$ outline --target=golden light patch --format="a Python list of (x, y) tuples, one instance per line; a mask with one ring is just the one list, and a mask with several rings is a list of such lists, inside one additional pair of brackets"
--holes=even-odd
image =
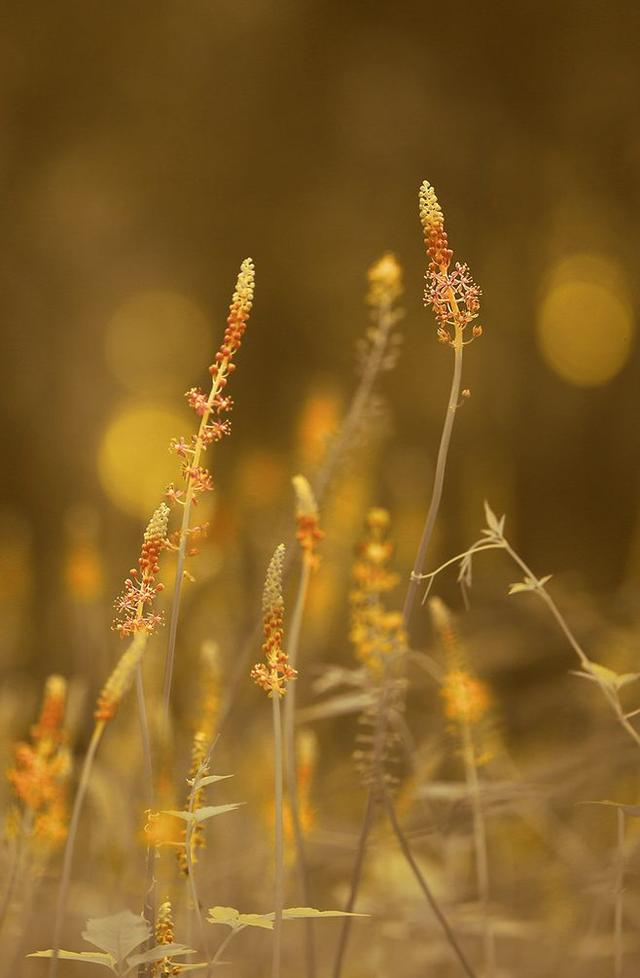
[(98, 472), (103, 489), (116, 506), (137, 517), (147, 518), (160, 503), (168, 482), (181, 483), (179, 466), (174, 455), (169, 453), (169, 443), (172, 437), (189, 430), (192, 420), (187, 409), (183, 412), (159, 403), (143, 401), (129, 404), (118, 412), (108, 425), (102, 437), (98, 452)]
[(213, 355), (214, 346), (205, 314), (191, 299), (171, 291), (140, 291), (131, 296), (117, 309), (108, 326), (105, 338), (105, 356), (114, 375), (131, 390), (137, 393), (155, 396), (170, 395), (179, 396), (182, 389), (201, 379)]
[(616, 265), (596, 255), (575, 255), (561, 261), (555, 268), (539, 308), (537, 327), (538, 344), (542, 355), (551, 369), (568, 382), (581, 387), (604, 385), (617, 375), (629, 357), (635, 325), (627, 290)]

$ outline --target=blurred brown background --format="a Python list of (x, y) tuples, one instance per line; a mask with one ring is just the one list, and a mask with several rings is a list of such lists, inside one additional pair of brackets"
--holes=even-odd
[[(640, 367), (636, 340), (639, 168), (639, 7), (633, 2), (372, 3), (248, 0), (18, 3), (4, 0), (0, 26), (1, 151), (0, 292), (3, 342), (0, 391), (5, 458), (1, 520), (4, 665), (48, 670), (68, 660), (68, 587), (101, 589), (107, 607), (135, 553), (152, 494), (176, 474), (165, 442), (193, 424), (181, 406), (183, 389), (205, 381), (240, 259), (251, 254), (257, 267), (257, 302), (234, 382), (234, 433), (217, 455), (218, 506), (230, 505), (238, 492), (258, 515), (243, 518), (245, 526), (260, 525), (265, 552), (278, 541), (258, 517), (264, 488), (288, 507), (288, 478), (301, 464), (295, 435), (305, 400), (313, 391), (345, 403), (354, 384), (353, 347), (367, 324), (363, 300), (366, 267), (388, 248), (396, 252), (406, 274), (405, 348), (396, 370), (384, 380), (390, 423), (369, 501), (423, 515), (449, 378), (450, 353), (436, 343), (432, 315), (421, 306), (424, 259), (416, 205), (417, 185), (427, 177), (439, 192), (456, 257), (468, 261), (482, 289), (484, 337), (467, 353), (464, 382), (473, 391), (456, 424), (440, 543), (447, 554), (471, 542), (482, 523), (481, 499), (507, 512), (514, 539), (537, 571), (567, 573), (604, 596), (633, 582), (640, 563), (638, 394)], [(400, 531), (399, 554), (408, 568), (419, 518)]]

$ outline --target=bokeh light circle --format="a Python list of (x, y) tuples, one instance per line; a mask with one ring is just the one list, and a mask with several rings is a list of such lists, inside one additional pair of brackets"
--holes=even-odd
[(538, 311), (537, 336), (540, 350), (545, 360), (552, 370), (569, 383), (582, 387), (591, 387), (606, 384), (618, 374), (628, 359), (635, 327), (630, 300), (623, 280), (616, 266), (607, 259), (592, 255), (575, 255), (560, 262), (553, 271)]
[(158, 403), (143, 401), (126, 405), (112, 419), (104, 432), (98, 451), (98, 469), (101, 485), (112, 502), (123, 510), (137, 517), (147, 518), (159, 504), (168, 483), (180, 481), (179, 462), (168, 450), (171, 439), (190, 429), (188, 412)]
[(108, 325), (105, 337), (105, 356), (114, 375), (133, 392), (154, 396), (171, 395), (197, 382), (212, 359), (212, 340), (206, 317), (198, 305), (187, 297), (173, 291), (140, 291), (132, 295), (117, 309)]

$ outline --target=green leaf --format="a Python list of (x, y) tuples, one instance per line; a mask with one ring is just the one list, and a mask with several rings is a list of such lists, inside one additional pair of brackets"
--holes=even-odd
[[(60, 949), (58, 952), (58, 959), (63, 960), (78, 961), (91, 964), (95, 964), (104, 966), (115, 972), (116, 959), (110, 953), (86, 952), (80, 952), (68, 951)], [(26, 957), (52, 958), (54, 951), (51, 949), (29, 953)]]
[(87, 920), (86, 928), (82, 933), (82, 937), (88, 942), (111, 954), (115, 958), (116, 964), (122, 962), (130, 952), (148, 939), (151, 932), (151, 928), (148, 922), (141, 916), (134, 914), (129, 909), (107, 917)]
[[(215, 924), (223, 924), (236, 929), (251, 926), (272, 930), (275, 913), (261, 914), (242, 914), (233, 907), (215, 906), (208, 911), (208, 922)], [(328, 917), (342, 917), (346, 916), (361, 917), (369, 915), (333, 910), (323, 911), (308, 907), (286, 908), (282, 913), (283, 920), (294, 919)]]

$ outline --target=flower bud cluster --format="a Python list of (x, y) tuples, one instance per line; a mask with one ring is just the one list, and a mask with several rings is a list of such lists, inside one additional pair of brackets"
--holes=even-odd
[(302, 549), (305, 559), (309, 561), (314, 568), (317, 564), (318, 558), (316, 551), (318, 542), (323, 539), (325, 534), (319, 527), (319, 516), (317, 504), (313, 491), (307, 479), (303, 475), (299, 474), (293, 477), (292, 482), (296, 499), (296, 522), (297, 526), (296, 537)]
[(146, 647), (147, 631), (137, 631), (130, 645), (123, 654), (100, 692), (94, 713), (95, 720), (99, 722), (107, 722), (115, 716), (122, 700), (133, 683), (138, 665), (141, 661)]
[[(426, 180), (419, 190), (419, 211), (429, 263), (425, 281), (424, 303), (432, 308), (436, 319), (438, 340), (446, 344), (453, 345), (455, 335), (477, 319), (479, 313), (481, 290), (474, 281), (467, 265), (456, 262), (451, 271), (453, 252), (449, 247), (443, 213), (432, 186)], [(482, 327), (474, 325), (470, 342), (482, 334)]]
[(138, 567), (130, 570), (130, 575), (125, 581), (123, 590), (114, 603), (117, 615), (113, 627), (122, 637), (129, 636), (141, 631), (151, 635), (162, 622), (162, 616), (153, 612), (151, 608), (156, 596), (163, 588), (163, 584), (155, 582), (159, 569), (159, 557), (161, 552), (167, 545), (167, 529), (170, 510), (167, 504), (163, 502), (155, 511), (145, 531)]
[(185, 395), (187, 402), (201, 420), (198, 432), (187, 441), (182, 437), (171, 440), (170, 449), (183, 460), (182, 475), (186, 485), (186, 489), (178, 489), (172, 484), (167, 488), (166, 497), (171, 504), (185, 505), (188, 501), (196, 505), (200, 494), (214, 490), (213, 478), (207, 469), (200, 464), (200, 456), (208, 446), (230, 434), (231, 428), (230, 421), (223, 416), (231, 411), (234, 402), (224, 392), (229, 376), (235, 369), (234, 357), (239, 350), (253, 303), (255, 280), (255, 273), (252, 259), (245, 259), (241, 265), (230, 307), (222, 343), (209, 369), (211, 377), (211, 388), (208, 395), (198, 387), (190, 388)]
[(284, 544), (280, 544), (276, 549), (268, 567), (263, 594), (263, 625), (264, 641), (262, 647), (266, 661), (255, 665), (251, 671), (251, 678), (271, 696), (282, 697), (286, 692), (288, 681), (295, 679), (297, 672), (289, 665), (288, 654), (283, 650), (284, 606), (282, 590), (282, 581), (285, 550)]

